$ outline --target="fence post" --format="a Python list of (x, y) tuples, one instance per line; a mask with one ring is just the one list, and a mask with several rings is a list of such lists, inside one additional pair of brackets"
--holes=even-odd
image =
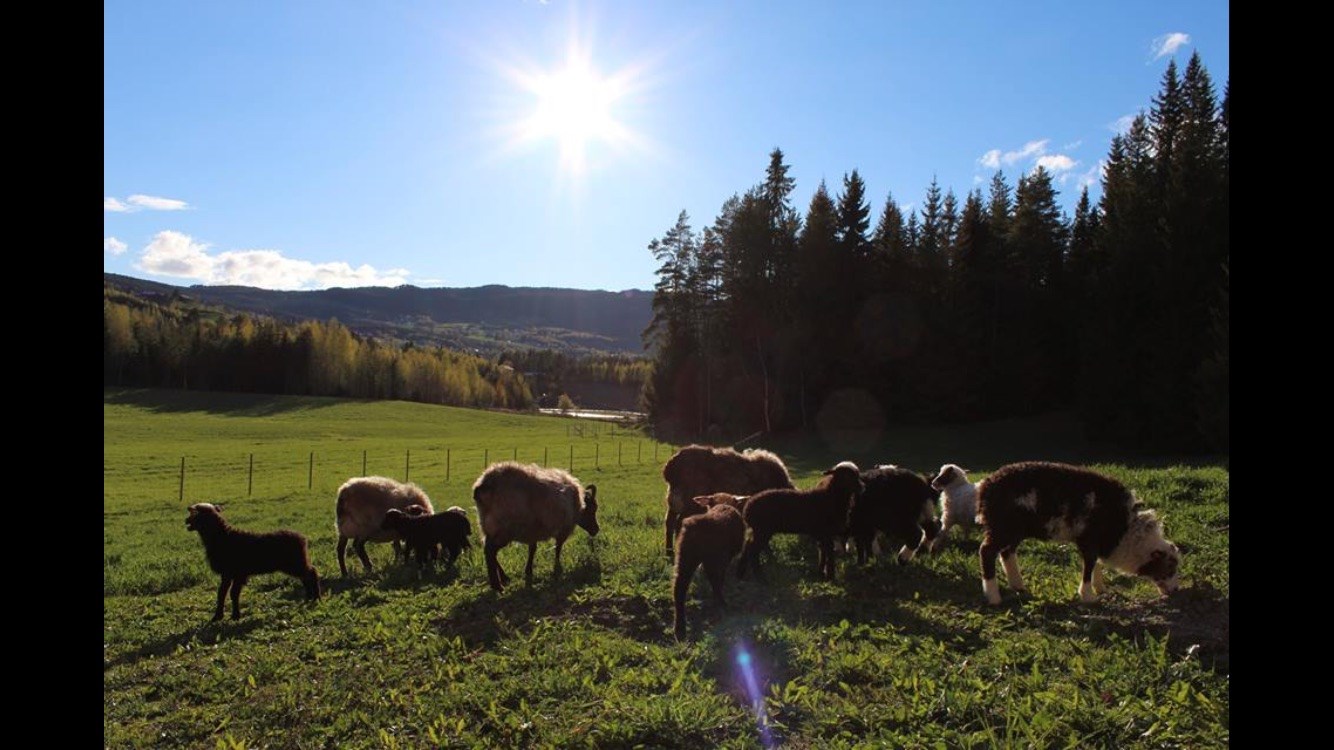
[(253, 489), (253, 453), (249, 453), (248, 486), (247, 495), (251, 497)]
[(617, 451), (617, 460), (618, 466), (622, 465), (622, 461), (621, 458), (623, 442), (618, 441), (617, 446), (618, 450)]
[(489, 448), (484, 450), (484, 454), (483, 471), (489, 466)]
[(452, 449), (447, 448), (446, 467), (446, 482), (448, 483), (450, 480), (450, 475), (451, 455)]
[(183, 493), (185, 473), (185, 457), (182, 455), (180, 473), (179, 494), (179, 500), (183, 503)]
[(548, 448), (544, 446), (543, 467), (548, 467)]
[(308, 481), (308, 489), (313, 489), (313, 458), (315, 452), (311, 451), (309, 460)]
[(637, 460), (636, 458), (637, 463), (642, 463), (642, 440), (637, 442)]
[(654, 462), (656, 463), (658, 459), (658, 444), (655, 440), (654, 447)]
[(595, 469), (600, 469), (600, 464), (599, 451), (600, 445), (595, 441)]
[(517, 461), (517, 447), (516, 445), (513, 449), (513, 459), (516, 463)]
[(570, 448), (569, 453), (569, 471), (573, 473), (573, 444), (571, 443), (569, 447)]
[(367, 451), (363, 448), (363, 463), (361, 475), (366, 477), (367, 457)]
[(405, 460), (405, 482), (408, 482), (410, 479), (410, 449), (407, 449)]

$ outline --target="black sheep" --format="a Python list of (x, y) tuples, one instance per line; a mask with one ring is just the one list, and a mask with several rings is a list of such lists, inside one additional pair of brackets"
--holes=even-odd
[(685, 637), (685, 599), (696, 568), (702, 564), (712, 587), (715, 603), (724, 606), (723, 589), (727, 564), (740, 552), (744, 542), (745, 527), (741, 514), (730, 504), (722, 502), (707, 508), (699, 501), (711, 496), (702, 496), (686, 501), (682, 507), (683, 520), (677, 537), (675, 570), (673, 579), (674, 631), (678, 639)]
[(825, 476), (812, 490), (770, 489), (752, 495), (746, 502), (743, 517), (750, 532), (737, 567), (738, 578), (744, 578), (747, 568), (754, 567), (759, 573), (759, 552), (768, 548), (769, 539), (777, 533), (805, 534), (814, 537), (819, 545), (819, 571), (825, 578), (833, 579), (835, 572), (833, 537), (846, 533), (850, 510), (863, 490), (858, 468), (851, 461), (845, 461), (824, 472)]
[(924, 553), (942, 526), (935, 516), (935, 492), (926, 479), (908, 470), (890, 466), (880, 466), (859, 473), (865, 489), (850, 513), (849, 534), (856, 542), (859, 564), (865, 563), (876, 531), (905, 543), (898, 555), (899, 564), (907, 564), (915, 553)]
[(414, 516), (396, 508), (387, 511), (381, 525), (382, 529), (395, 531), (405, 542), (405, 560), (408, 552), (416, 551), (418, 566), (425, 566), (427, 562), (439, 558), (438, 547), (443, 549), (448, 555), (446, 565), (454, 563), (462, 550), (470, 546), (467, 538), (470, 533), (470, 525), (464, 510), (456, 506), (445, 511), (429, 515)]
[(189, 507), (189, 514), (185, 522), (187, 529), (199, 532), (210, 567), (221, 576), (213, 622), (222, 619), (225, 598), (230, 588), (232, 604), (232, 619), (240, 618), (239, 595), (249, 576), (274, 572), (282, 572), (302, 580), (308, 600), (317, 600), (320, 593), (319, 575), (310, 562), (305, 536), (293, 531), (283, 530), (265, 533), (250, 532), (232, 528), (221, 515), (221, 506), (207, 503), (199, 503)]

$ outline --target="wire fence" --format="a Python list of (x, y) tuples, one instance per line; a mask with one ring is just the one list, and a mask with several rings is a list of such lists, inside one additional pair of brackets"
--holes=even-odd
[(233, 456), (205, 455), (149, 458), (138, 466), (104, 466), (104, 482), (133, 482), (136, 492), (154, 496), (174, 495), (179, 500), (202, 499), (204, 494), (254, 496), (306, 490), (333, 492), (350, 477), (377, 475), (416, 483), (426, 488), (469, 487), (490, 464), (507, 460), (565, 469), (577, 476), (584, 472), (639, 465), (663, 465), (677, 450), (671, 445), (641, 438), (605, 440), (542, 446), (477, 447), (425, 446), (393, 451), (370, 448), (337, 448), (302, 451), (248, 452)]

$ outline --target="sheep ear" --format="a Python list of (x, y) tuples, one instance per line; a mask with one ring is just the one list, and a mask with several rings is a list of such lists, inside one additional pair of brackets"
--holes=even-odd
[(223, 509), (223, 505), (219, 504), (213, 504), (214, 509), (220, 513)]
[(597, 488), (595, 484), (589, 484), (585, 489), (585, 500), (591, 500), (596, 498)]

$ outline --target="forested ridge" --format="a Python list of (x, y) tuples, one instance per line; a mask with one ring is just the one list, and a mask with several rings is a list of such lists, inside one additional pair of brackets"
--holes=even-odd
[(1071, 218), (1059, 208), (1052, 174), (1039, 167), (1010, 184), (1003, 172), (961, 198), (932, 180), (918, 210), (904, 213), (889, 194), (874, 224), (864, 181), (856, 169), (844, 175), (836, 195), (822, 181), (803, 216), (791, 202), (795, 186), (784, 152), (774, 148), (762, 183), (727, 199), (712, 222), (697, 232), (684, 210), (670, 229), (647, 246), (659, 263), (652, 321), (643, 334), (655, 366), (644, 393), (645, 406), (660, 429), (681, 436), (701, 435), (715, 425), (732, 432), (877, 426), (893, 422), (972, 421), (1076, 408), (1089, 437), (1153, 450), (1228, 451), (1229, 96), (1225, 85), (1221, 100), (1197, 53), (1182, 72), (1171, 62), (1149, 109), (1113, 139), (1104, 163), (1101, 199), (1094, 204), (1084, 188)]

